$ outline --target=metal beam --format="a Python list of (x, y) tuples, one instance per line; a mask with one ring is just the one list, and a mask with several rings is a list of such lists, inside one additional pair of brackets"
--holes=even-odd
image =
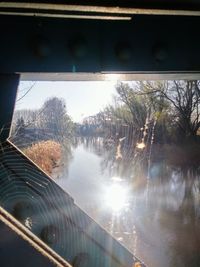
[(11, 75), (0, 75), (0, 87), (1, 85), (0, 94), (0, 143), (5, 141), (9, 136), (12, 119), (15, 103), (17, 91), (19, 80), (19, 76), (18, 74), (15, 74)]
[(54, 72), (83, 73), (120, 72), (125, 73), (129, 72), (136, 73), (178, 73), (200, 73), (200, 54), (199, 50), (200, 36), (198, 33), (200, 26), (200, 17), (148, 16), (135, 16), (133, 20), (129, 21), (111, 21), (56, 19), (6, 16), (0, 16), (0, 31), (2, 38), (0, 44), (0, 52), (1, 60), (0, 73), (33, 72), (51, 73)]
[(131, 267), (140, 262), (140, 266), (145, 266), (130, 252), (118, 242), (91, 218), (76, 205), (71, 197), (65, 192), (48, 176), (8, 141), (7, 140), (0, 152), (0, 204), (6, 211), (10, 213), (33, 233), (32, 237), (33, 241), (39, 238), (73, 266), (77, 267), (84, 263), (88, 267)]
[(33, 267), (37, 266), (50, 267), (69, 267), (71, 266), (52, 250), (39, 239), (34, 236), (29, 230), (22, 225), (12, 216), (1, 207), (0, 208), (0, 237), (1, 235), (0, 244), (0, 256), (1, 266), (6, 267), (28, 267), (26, 266)]
[(30, 9), (34, 10), (38, 12), (41, 10), (56, 11), (67, 11), (92, 13), (92, 12), (116, 14), (127, 14), (131, 15), (135, 14), (162, 15), (199, 15), (200, 7), (199, 1), (195, 0), (189, 0), (182, 1), (174, 0), (173, 2), (168, 0), (148, 0), (132, 1), (124, 0), (126, 1), (119, 0), (114, 2), (109, 0), (105, 1), (56, 1), (52, 0), (46, 1), (39, 1), (5, 1), (0, 3), (0, 8), (19, 9), (23, 12), (23, 9)]

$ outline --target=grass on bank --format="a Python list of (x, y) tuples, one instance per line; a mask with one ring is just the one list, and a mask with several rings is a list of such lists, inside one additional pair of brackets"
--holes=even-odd
[(49, 141), (42, 141), (32, 145), (29, 147), (23, 150), (24, 154), (27, 156), (36, 164), (48, 174), (52, 174), (53, 168), (55, 168), (58, 162), (60, 161), (61, 157), (61, 145), (58, 143), (52, 140), (47, 140)]

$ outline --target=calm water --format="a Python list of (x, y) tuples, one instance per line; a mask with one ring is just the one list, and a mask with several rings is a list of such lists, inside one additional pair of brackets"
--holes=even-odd
[(174, 169), (167, 166), (162, 162), (155, 162), (145, 166), (141, 164), (135, 164), (136, 160), (132, 154), (127, 151), (118, 151), (121, 149), (111, 144), (105, 144), (101, 138), (94, 139), (84, 139), (78, 141), (73, 151), (73, 157), (68, 166), (65, 167), (57, 180), (58, 184), (71, 194), (77, 204), (93, 218), (109, 231), (116, 239), (127, 247), (150, 267), (200, 267), (200, 234), (199, 217), (200, 213), (199, 206), (200, 196), (199, 192), (200, 188), (199, 178), (197, 174), (188, 170)]

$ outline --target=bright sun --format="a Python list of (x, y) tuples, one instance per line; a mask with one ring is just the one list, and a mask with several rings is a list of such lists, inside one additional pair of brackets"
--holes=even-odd
[(126, 206), (127, 202), (127, 193), (128, 193), (126, 189), (122, 185), (118, 184), (113, 184), (107, 188), (106, 189), (105, 196), (105, 200), (106, 206), (107, 206), (113, 210), (114, 212), (118, 212), (123, 208)]

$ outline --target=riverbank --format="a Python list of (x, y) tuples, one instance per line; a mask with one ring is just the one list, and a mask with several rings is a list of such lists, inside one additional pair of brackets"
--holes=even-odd
[(61, 151), (61, 146), (58, 142), (51, 140), (47, 140), (49, 141), (41, 141), (34, 144), (22, 150), (24, 154), (28, 157), (45, 172), (49, 175), (53, 174), (54, 169), (58, 167), (61, 161), (62, 154)]

